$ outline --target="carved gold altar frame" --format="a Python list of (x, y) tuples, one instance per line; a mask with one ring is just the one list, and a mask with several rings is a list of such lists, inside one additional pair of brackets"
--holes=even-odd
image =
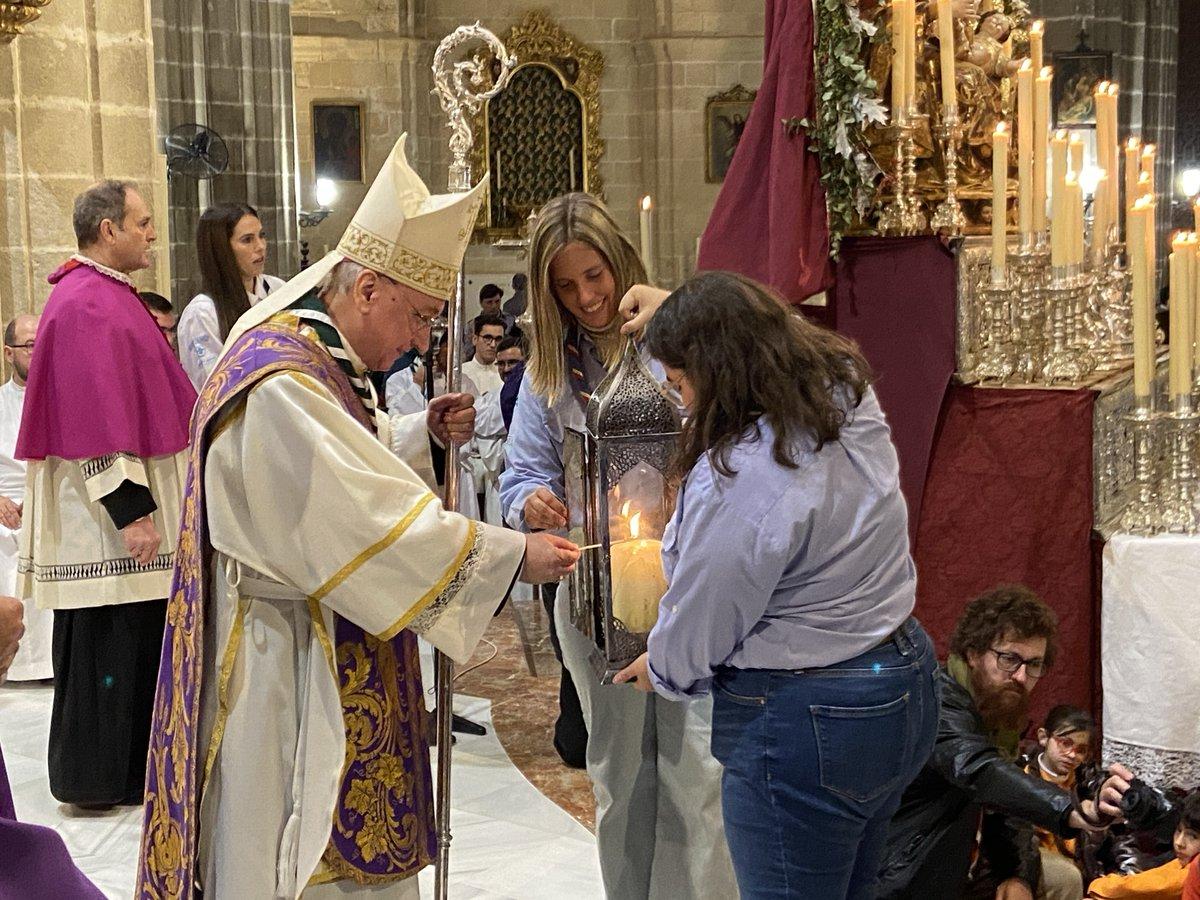
[[(503, 43), (518, 62), (513, 74), (528, 66), (539, 66), (552, 70), (565, 90), (577, 96), (583, 114), (582, 133), (582, 190), (604, 199), (604, 183), (598, 167), (606, 146), (599, 133), (601, 113), (599, 84), (605, 63), (600, 51), (581, 42), (542, 11), (531, 11), (502, 37)], [(472, 117), (472, 130), (483, 139), (475, 142), (470, 155), (472, 172), (488, 172), (491, 156), (491, 137), (488, 126), (489, 101)], [(491, 205), (489, 197), (474, 233), (476, 239), (492, 242), (498, 239), (520, 237), (523, 227), (494, 227), (491, 218)], [(574, 80), (562, 64), (572, 60), (577, 68)]]

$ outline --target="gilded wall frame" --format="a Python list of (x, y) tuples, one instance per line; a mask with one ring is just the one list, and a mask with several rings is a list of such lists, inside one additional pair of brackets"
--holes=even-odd
[(315, 99), (310, 102), (310, 128), (313, 156), (314, 178), (327, 177), (335, 181), (367, 184), (366, 136), (366, 110), (364, 101), (353, 99)]
[[(531, 11), (501, 38), (507, 49), (517, 60), (516, 77), (525, 69), (536, 67), (552, 72), (564, 92), (577, 100), (582, 118), (580, 133), (581, 146), (576, 148), (578, 176), (552, 190), (546, 185), (547, 196), (536, 197), (538, 204), (546, 202), (556, 193), (575, 188), (603, 198), (604, 186), (599, 166), (605, 147), (599, 132), (601, 114), (599, 86), (605, 63), (600, 51), (581, 42), (563, 29), (543, 11)], [(504, 91), (490, 100), (473, 116), (472, 125), (476, 140), (471, 152), (471, 166), (476, 178), (491, 169), (496, 149), (489, 116), (494, 104), (503, 104)], [(525, 223), (497, 223), (495, 214), (500, 195), (493, 195), (498, 182), (505, 190), (504, 172), (494, 173), (474, 237), (487, 242), (521, 236)], [(519, 134), (516, 138), (524, 156), (536, 159), (538, 148), (520, 140)], [(513, 89), (511, 80), (505, 91)]]
[(758, 91), (749, 89), (739, 83), (728, 90), (709, 97), (705, 106), (705, 170), (707, 183), (719, 183), (723, 182), (734, 152), (740, 140)]

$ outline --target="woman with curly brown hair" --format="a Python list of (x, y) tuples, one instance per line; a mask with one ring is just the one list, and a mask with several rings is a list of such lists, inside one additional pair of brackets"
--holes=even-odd
[[(763, 286), (730, 272), (696, 274), (662, 302), (644, 330), (649, 352), (662, 363), (688, 410), (676, 467), (684, 480), (662, 550), (668, 585), (646, 653), (616, 678), (673, 700), (713, 694), (713, 754), (723, 766), (722, 814), (742, 898), (870, 898), (892, 813), (933, 746), (937, 714), (934, 652), (929, 638), (911, 614), (915, 600), (915, 570), (909, 552), (905, 500), (900, 492), (898, 461), (863, 358), (851, 342), (809, 323)], [(652, 306), (658, 299), (644, 290), (634, 295)]]

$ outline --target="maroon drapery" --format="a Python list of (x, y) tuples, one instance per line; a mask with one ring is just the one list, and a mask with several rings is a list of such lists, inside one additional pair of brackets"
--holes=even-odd
[(794, 304), (826, 287), (829, 280), (829, 238), (824, 191), (820, 183), (819, 158), (809, 150), (805, 131), (790, 137), (780, 120), (814, 116), (814, 21), (811, 0), (767, 0), (763, 81), (701, 242), (697, 269), (729, 269), (769, 285)]
[(829, 296), (833, 328), (856, 341), (876, 374), (875, 390), (890, 426), (899, 458), (901, 486), (908, 506), (910, 538), (915, 540), (934, 434), (946, 390), (955, 369), (956, 304), (955, 259), (940, 239), (931, 236), (907, 238), (848, 237), (843, 243), (836, 271), (836, 283)]
[(1032, 696), (1034, 721), (1040, 721), (1051, 706), (1066, 702), (1099, 712), (1100, 698), (1097, 687), (1099, 616), (1094, 561), (1103, 543), (1093, 543), (1093, 413), (1097, 394), (1094, 390), (994, 389), (954, 386), (947, 393), (931, 457), (915, 554), (918, 577), (917, 613), (942, 653), (967, 601), (999, 584), (1023, 583), (1032, 589), (1054, 609), (1059, 619), (1059, 659)]

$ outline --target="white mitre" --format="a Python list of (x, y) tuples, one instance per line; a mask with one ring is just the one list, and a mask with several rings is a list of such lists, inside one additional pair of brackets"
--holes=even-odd
[(341, 260), (352, 260), (432, 297), (449, 300), (454, 290), (457, 276), (481, 205), (487, 176), (468, 192), (433, 195), (405, 158), (406, 133), (400, 137), (352, 219), (337, 248), (281, 286), (237, 320), (224, 345), (227, 349), (238, 336), (284, 309), (313, 289)]

